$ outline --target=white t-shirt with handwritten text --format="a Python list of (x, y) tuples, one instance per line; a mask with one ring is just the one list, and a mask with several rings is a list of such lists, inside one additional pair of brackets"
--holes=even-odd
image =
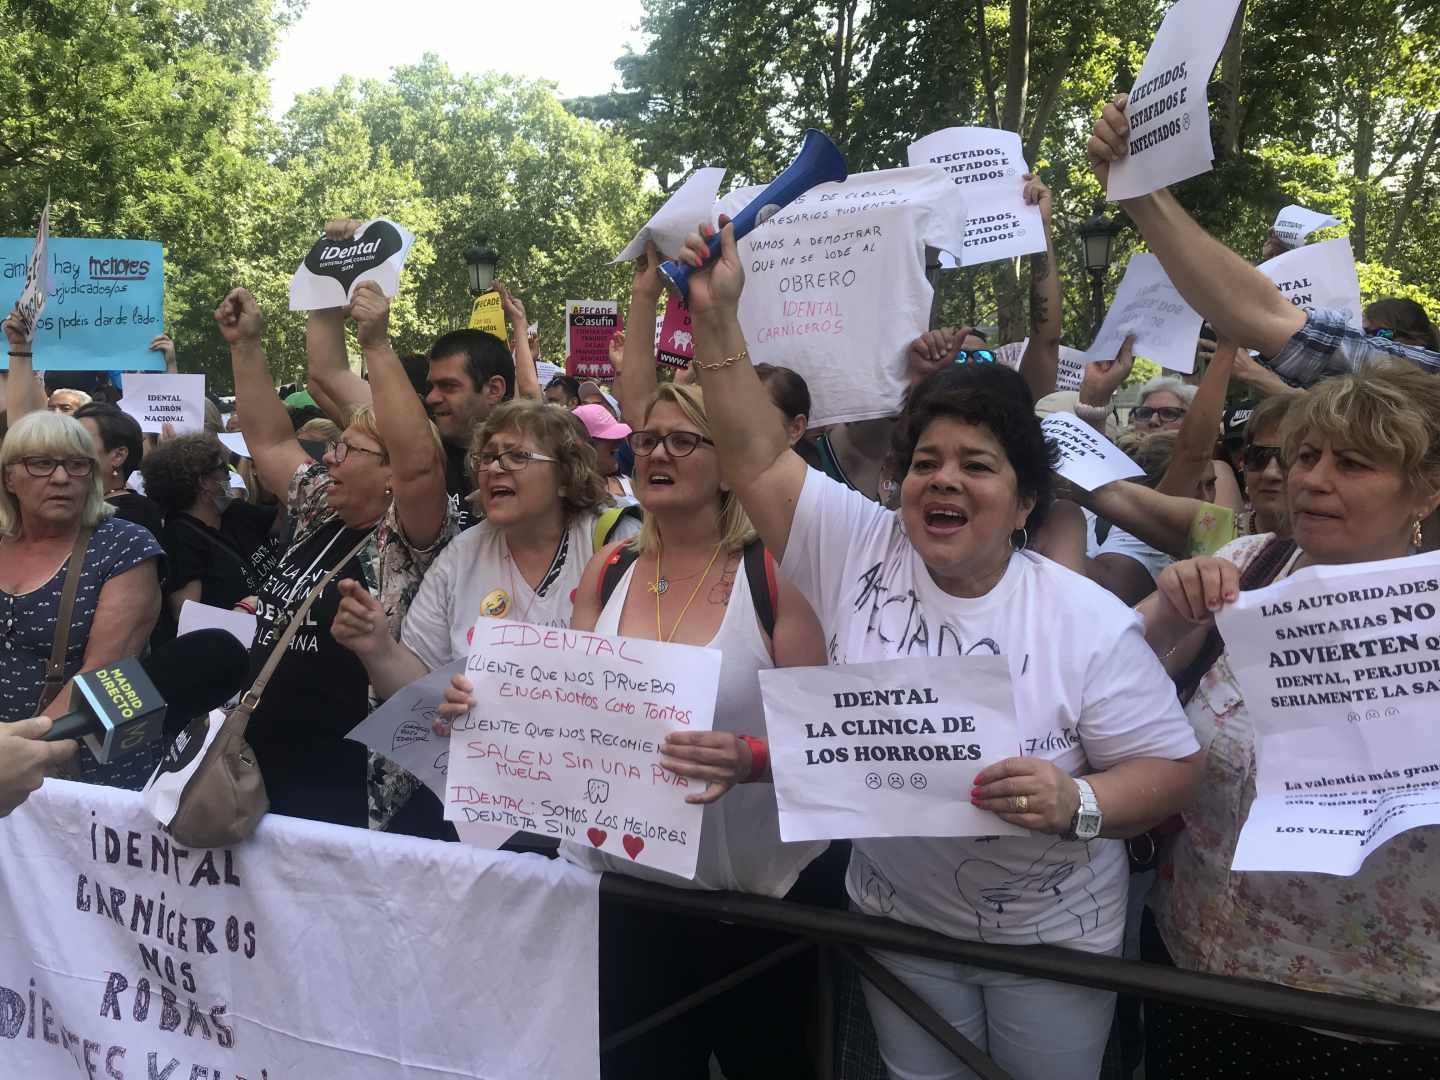
[[(1010, 661), (1021, 742), (1018, 753), (1046, 758), (1071, 775), (1084, 775), (1135, 757), (1181, 758), (1199, 750), (1171, 683), (1144, 638), (1139, 617), (1111, 594), (1083, 577), (1031, 552), (1015, 553), (1002, 580), (983, 598), (958, 598), (941, 591), (904, 534), (898, 515), (811, 470), (797, 506), (781, 571), (807, 596), (821, 620), (833, 665), (907, 656), (1002, 655)], [(1103, 953), (1118, 948), (1124, 929), (1128, 866), (1120, 840), (1069, 841), (1038, 833), (1030, 837), (856, 839), (847, 880), (850, 897), (863, 911), (966, 939), (1009, 944), (1056, 944)]]

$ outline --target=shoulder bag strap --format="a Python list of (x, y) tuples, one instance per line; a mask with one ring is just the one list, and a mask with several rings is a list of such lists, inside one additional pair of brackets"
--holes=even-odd
[(767, 635), (773, 638), (776, 623), (778, 586), (773, 559), (761, 541), (757, 539), (747, 544), (743, 550), (743, 560), (747, 581), (757, 618)]
[(602, 609), (608, 602), (626, 571), (638, 559), (638, 553), (634, 546), (627, 542), (616, 548), (604, 564), (598, 586), (599, 599)]
[(65, 684), (64, 668), (73, 608), (93, 527), (83, 527), (79, 531), (67, 564), (67, 570), (63, 585), (52, 651), (48, 661), (36, 713), (41, 712), (53, 701)]
[(311, 607), (334, 577), (360, 553), (373, 534), (373, 530), (367, 534), (313, 586), (304, 601), (291, 617), (289, 623), (276, 642), (266, 662), (250, 687), (242, 697), (238, 707), (245, 709), (247, 713), (253, 713), (269, 680), (283, 658), (294, 635), (302, 624)]

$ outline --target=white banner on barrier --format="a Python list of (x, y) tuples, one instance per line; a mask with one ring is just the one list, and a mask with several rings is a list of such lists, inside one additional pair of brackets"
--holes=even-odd
[(183, 1080), (287, 1080), (341, 1076), (347, 1080), (532, 1080), (536, 1077), (598, 1078), (598, 877), (558, 861), (503, 854), (271, 815), (249, 842), (231, 849), (187, 851), (156, 827), (134, 792), (51, 780), (0, 826), (0, 1075), (36, 1080), (82, 1077)]

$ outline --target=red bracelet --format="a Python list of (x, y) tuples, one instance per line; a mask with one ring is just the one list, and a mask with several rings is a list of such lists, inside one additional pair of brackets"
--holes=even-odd
[(752, 757), (750, 769), (748, 774), (743, 782), (749, 783), (754, 782), (764, 776), (769, 766), (769, 754), (767, 742), (762, 739), (746, 735), (736, 736), (749, 747)]
[(233, 605), (233, 610), (239, 610), (254, 615), (258, 614), (256, 608), (247, 602), (243, 600)]

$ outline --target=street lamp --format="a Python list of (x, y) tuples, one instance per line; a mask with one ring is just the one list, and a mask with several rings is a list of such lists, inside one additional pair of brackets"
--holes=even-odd
[(474, 244), (465, 250), (463, 257), (466, 262), (470, 293), (476, 297), (489, 290), (494, 279), (499, 256), (483, 237), (477, 237)]
[(1103, 206), (1097, 206), (1095, 215), (1080, 224), (1078, 231), (1082, 244), (1085, 267), (1090, 276), (1092, 293), (1092, 312), (1094, 327), (1097, 332), (1103, 320), (1104, 310), (1104, 281), (1112, 261), (1114, 241), (1121, 228), (1120, 223), (1103, 215)]

